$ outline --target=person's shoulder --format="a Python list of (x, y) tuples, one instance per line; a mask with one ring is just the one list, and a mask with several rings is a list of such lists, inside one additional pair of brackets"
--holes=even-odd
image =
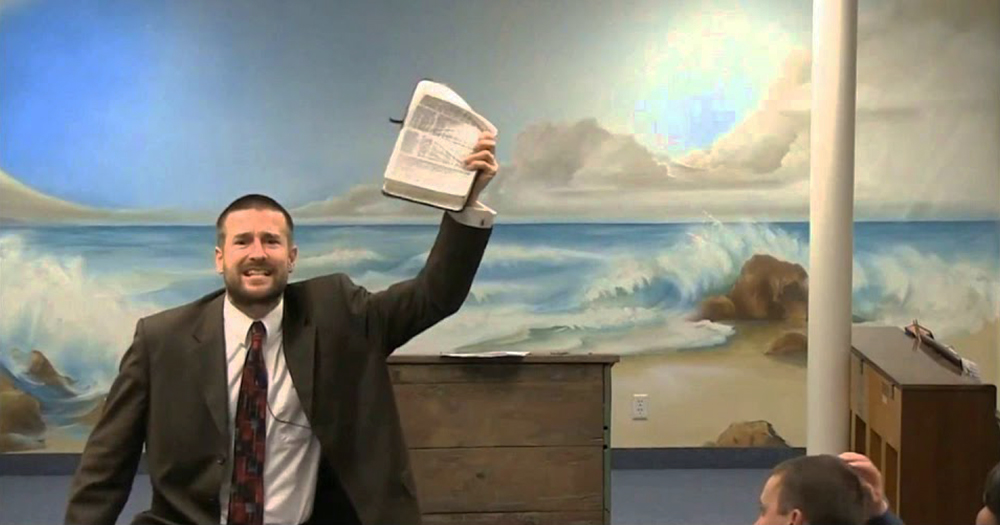
[(349, 276), (343, 273), (334, 273), (289, 283), (286, 289), (286, 300), (290, 295), (307, 297), (318, 294), (325, 294), (334, 291), (340, 291), (349, 289), (355, 285)]
[(905, 525), (901, 519), (894, 515), (891, 511), (887, 511), (887, 512), (881, 515), (871, 519), (865, 525)]
[(191, 302), (160, 311), (141, 318), (140, 321), (147, 331), (173, 333), (181, 327), (193, 327), (194, 323), (198, 321), (205, 311), (214, 301), (223, 300), (225, 289), (218, 289)]
[(345, 312), (349, 314), (357, 314), (363, 310), (364, 299), (368, 294), (364, 287), (358, 285), (345, 273), (334, 273), (295, 282), (288, 285), (285, 292), (285, 304), (286, 312), (302, 312), (322, 309), (331, 312)]

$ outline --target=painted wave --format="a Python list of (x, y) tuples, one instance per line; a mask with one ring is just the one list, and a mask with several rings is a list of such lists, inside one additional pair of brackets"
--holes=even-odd
[[(443, 350), (494, 347), (543, 351), (632, 353), (718, 346), (736, 333), (724, 323), (692, 322), (688, 317), (702, 299), (729, 291), (749, 257), (764, 253), (808, 268), (808, 232), (805, 225), (715, 224), (694, 225), (582, 225), (497, 227), (466, 306), (457, 315), (410, 342), (407, 349), (437, 353)], [(195, 298), (221, 285), (211, 263), (210, 248), (140, 250), (151, 236), (165, 244), (211, 239), (210, 232), (164, 229), (87, 233), (87, 242), (104, 242), (103, 248), (75, 255), (63, 245), (69, 233), (26, 229), (0, 233), (0, 364), (12, 375), (24, 379), (14, 351), (41, 350), (60, 372), (74, 378), (80, 396), (107, 390), (139, 317)], [(903, 325), (917, 316), (940, 336), (967, 333), (1000, 315), (1000, 268), (995, 223), (940, 225), (927, 241), (927, 226), (905, 224), (881, 229), (860, 225), (855, 232), (854, 314), (867, 321)], [(414, 275), (424, 262), (435, 229), (387, 226), (367, 229), (328, 227), (305, 230), (299, 240), (301, 256), (295, 280), (341, 270), (374, 291)], [(968, 243), (970, 228), (993, 240), (991, 244)]]

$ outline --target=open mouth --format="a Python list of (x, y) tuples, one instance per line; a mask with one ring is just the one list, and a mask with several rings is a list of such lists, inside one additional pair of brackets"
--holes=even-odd
[(273, 273), (269, 270), (265, 269), (248, 269), (241, 274), (246, 277), (269, 276)]

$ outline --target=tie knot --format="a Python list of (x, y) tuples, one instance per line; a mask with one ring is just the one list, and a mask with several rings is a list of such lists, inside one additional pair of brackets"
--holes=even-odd
[(266, 334), (266, 329), (264, 325), (261, 321), (254, 321), (251, 326), (249, 332), (251, 343), (251, 347), (256, 348), (261, 348)]

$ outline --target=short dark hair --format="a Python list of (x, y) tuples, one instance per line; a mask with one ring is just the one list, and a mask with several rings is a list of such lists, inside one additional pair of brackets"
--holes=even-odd
[(281, 212), (285, 219), (288, 230), (288, 242), (291, 243), (294, 229), (294, 224), (291, 216), (287, 210), (274, 199), (265, 195), (257, 194), (247, 194), (236, 199), (225, 208), (219, 216), (216, 222), (217, 238), (217, 245), (222, 246), (225, 240), (224, 225), (226, 219), (231, 212), (250, 209), (263, 210), (272, 210)]
[(866, 496), (860, 480), (856, 473), (840, 458), (830, 455), (814, 455), (797, 457), (783, 462), (774, 468), (771, 475), (779, 478), (780, 488), (778, 499), (779, 513), (784, 514), (796, 508), (801, 510), (807, 520), (811, 523), (830, 525), (858, 525), (864, 523), (866, 516)]
[(1000, 462), (991, 469), (987, 476), (984, 489), (983, 500), (984, 505), (996, 516), (1000, 519)]

